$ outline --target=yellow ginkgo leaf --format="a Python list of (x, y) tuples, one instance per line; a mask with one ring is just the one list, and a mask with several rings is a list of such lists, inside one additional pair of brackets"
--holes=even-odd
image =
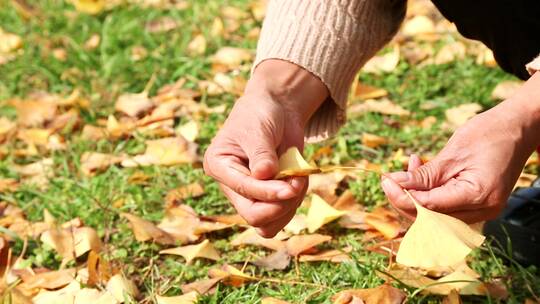
[(177, 130), (180, 135), (190, 142), (194, 142), (197, 138), (199, 133), (199, 127), (196, 121), (192, 120), (187, 123), (178, 127)]
[(208, 240), (205, 240), (199, 244), (193, 245), (184, 246), (175, 248), (167, 249), (160, 251), (160, 254), (167, 254), (178, 255), (182, 256), (186, 259), (186, 263), (189, 264), (196, 258), (205, 258), (213, 260), (219, 260), (220, 256), (218, 252), (214, 247)]
[(279, 159), (279, 172), (276, 178), (278, 179), (283, 178), (289, 176), (307, 176), (311, 174), (320, 172), (320, 169), (309, 164), (302, 156), (299, 150), (295, 147), (290, 147)]
[(199, 294), (195, 291), (194, 291), (178, 296), (168, 297), (156, 296), (157, 304), (192, 304), (197, 303), (198, 296)]
[(101, 12), (105, 7), (105, 3), (107, 3), (103, 0), (71, 0), (77, 11), (78, 11), (89, 14), (97, 14)]
[(417, 216), (415, 221), (402, 240), (397, 256), (396, 261), (401, 264), (411, 267), (417, 267), (426, 269), (438, 267), (450, 267), (463, 261), (468, 254), (475, 248), (479, 247), (485, 239), (485, 237), (473, 230), (465, 223), (453, 217), (435, 212), (423, 207), (407, 192), (417, 209)]
[(316, 231), (321, 227), (326, 224), (338, 218), (347, 213), (348, 212), (335, 209), (323, 200), (319, 195), (313, 194), (310, 207), (306, 219), (306, 224), (309, 232), (312, 233)]

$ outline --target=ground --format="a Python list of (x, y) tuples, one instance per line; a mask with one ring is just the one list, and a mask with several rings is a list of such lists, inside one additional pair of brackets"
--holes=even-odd
[[(0, 66), (0, 115), (14, 121), (18, 116), (10, 100), (28, 97), (32, 92), (41, 91), (67, 96), (77, 89), (91, 104), (79, 112), (84, 124), (97, 125), (114, 111), (114, 103), (121, 94), (142, 92), (150, 82), (149, 96), (154, 96), (159, 88), (185, 78), (185, 87), (199, 91), (199, 81), (213, 78), (211, 55), (226, 45), (254, 50), (257, 39), (254, 30), (262, 22), (248, 16), (240, 22), (231, 34), (212, 34), (215, 19), (228, 12), (225, 8), (235, 7), (250, 13), (251, 2), (244, 0), (187, 1), (188, 5), (180, 9), (148, 7), (137, 4), (118, 5), (94, 15), (77, 12), (71, 4), (58, 0), (45, 0), (34, 3), (36, 14), (26, 19), (14, 1), (0, 0), (0, 29), (21, 36), (24, 44), (12, 60)], [(164, 196), (169, 190), (198, 181), (204, 184), (205, 194), (198, 198), (188, 198), (184, 201), (202, 216), (235, 212), (211, 179), (206, 177), (199, 163), (183, 165), (128, 168), (113, 166), (90, 176), (81, 173), (81, 155), (87, 151), (133, 155), (143, 153), (148, 136), (141, 134), (115, 139), (88, 140), (80, 136), (80, 130), (63, 130), (59, 133), (68, 142), (64, 150), (39, 150), (38, 154), (19, 156), (14, 151), (22, 145), (14, 140), (4, 142), (0, 160), (0, 177), (21, 179), (14, 166), (35, 162), (47, 156), (54, 159), (54, 173), (45, 189), (24, 181), (15, 191), (0, 193), (0, 200), (20, 206), (30, 221), (41, 221), (45, 208), (61, 223), (77, 217), (87, 226), (95, 228), (107, 247), (106, 256), (137, 284), (142, 293), (137, 302), (153, 303), (155, 294), (181, 295), (180, 285), (206, 278), (208, 269), (226, 263), (242, 266), (247, 259), (263, 254), (265, 250), (250, 246), (232, 249), (229, 242), (240, 228), (215, 232), (208, 236), (223, 254), (219, 262), (198, 259), (188, 266), (181, 257), (158, 255), (161, 245), (136, 241), (128, 223), (119, 213), (127, 212), (157, 223), (164, 215)], [(402, 169), (403, 165), (396, 153), (401, 150), (403, 154), (418, 153), (427, 159), (434, 156), (452, 134), (446, 125), (445, 111), (462, 104), (478, 103), (484, 110), (496, 105), (491, 93), (498, 83), (514, 78), (498, 68), (477, 62), (477, 57), (468, 53), (465, 57), (440, 64), (413, 64), (403, 58), (392, 71), (377, 73), (359, 73), (359, 82), (388, 90), (388, 98), (411, 113), (408, 117), (390, 116), (369, 112), (362, 115), (352, 115), (345, 127), (332, 139), (320, 144), (308, 145), (304, 155), (309, 160), (315, 157), (318, 162), (343, 164), (365, 160), (385, 171)], [(385, 255), (367, 251), (362, 231), (342, 229), (335, 223), (324, 227), (318, 232), (333, 235), (332, 248), (352, 246), (352, 262), (337, 264), (327, 262), (298, 264), (283, 271), (268, 271), (249, 265), (245, 270), (260, 277), (280, 279), (281, 283), (262, 281), (238, 287), (219, 285), (215, 293), (201, 298), (200, 303), (259, 303), (261, 297), (270, 296), (297, 303), (328, 303), (332, 295), (343, 289), (376, 287), (383, 282), (375, 270), (384, 270), (389, 261)], [(501, 278), (508, 288), (508, 302), (519, 303), (540, 294), (540, 272), (534, 268), (525, 269), (494, 256), (490, 245), (475, 251), (472, 266), (487, 281)], [(199, 121), (198, 154), (202, 155), (237, 97), (231, 92), (214, 96), (204, 93), (197, 101), (212, 107), (226, 104), (225, 113), (213, 113)], [(348, 184), (357, 199), (370, 209), (386, 203), (376, 174), (361, 174)], [(25, 257), (36, 267), (58, 268), (62, 259), (55, 251), (36, 240), (31, 240)], [(406, 290), (412, 302), (438, 302), (441, 297), (417, 295), (414, 289), (395, 283), (397, 287)], [(459, 40), (457, 34), (453, 33), (427, 43), (436, 51)], [(149, 31), (149, 23), (168, 16), (177, 22), (168, 30)], [(200, 55), (188, 50), (188, 45), (198, 33), (206, 37), (207, 45)], [(364, 133), (375, 134), (389, 140), (386, 144), (370, 148), (361, 140)], [(463, 297), (464, 302), (497, 302), (489, 297)], [(84, 45), (96, 33), (101, 38), (98, 46), (92, 48)], [(143, 183), (133, 183), (130, 178), (136, 173), (149, 177)], [(22, 242), (19, 238), (12, 246), (15, 255), (22, 251)], [(435, 117), (433, 125), (427, 127), (419, 122), (430, 116)], [(246, 78), (249, 72), (249, 64), (239, 69), (239, 75)], [(330, 148), (330, 156), (317, 157), (323, 147)], [(177, 117), (175, 124), (187, 122), (190, 117)], [(392, 52), (390, 46), (383, 53)]]

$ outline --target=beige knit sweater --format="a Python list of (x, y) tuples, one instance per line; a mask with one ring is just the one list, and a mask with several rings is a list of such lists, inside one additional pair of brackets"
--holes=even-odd
[[(348, 92), (359, 69), (395, 35), (404, 17), (406, 8), (406, 0), (270, 0), (258, 45), (254, 67), (266, 59), (280, 59), (294, 63), (306, 69), (321, 79), (329, 89), (330, 97), (317, 111), (310, 120), (305, 131), (306, 141), (318, 141), (333, 135), (346, 120), (346, 107)], [(530, 70), (539, 70), (538, 61), (529, 66)]]

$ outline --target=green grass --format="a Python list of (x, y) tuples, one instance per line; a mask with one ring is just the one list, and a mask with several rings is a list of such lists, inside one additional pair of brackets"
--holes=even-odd
[[(84, 123), (93, 123), (113, 112), (113, 105), (119, 93), (143, 91), (153, 74), (156, 80), (151, 92), (182, 77), (187, 78), (187, 87), (195, 88), (197, 81), (211, 76), (209, 56), (224, 45), (255, 48), (256, 40), (239, 39), (258, 23), (253, 21), (240, 27), (236, 38), (210, 38), (209, 29), (214, 19), (225, 4), (245, 8), (250, 4), (245, 0), (229, 0), (189, 1), (192, 5), (186, 10), (162, 10), (124, 5), (94, 16), (75, 13), (72, 6), (60, 0), (45, 0), (34, 3), (40, 15), (25, 21), (8, 0), (0, 0), (0, 28), (24, 37), (23, 52), (13, 61), (0, 67), (0, 115), (15, 118), (14, 109), (6, 103), (9, 98), (23, 97), (33, 91), (40, 90), (66, 95), (78, 88), (91, 102), (91, 107), (82, 113)], [(42, 220), (43, 209), (47, 209), (62, 222), (79, 216), (87, 226), (94, 227), (106, 241), (108, 255), (130, 278), (134, 278), (143, 293), (144, 303), (152, 303), (152, 295), (159, 294), (175, 295), (181, 293), (179, 285), (205, 277), (214, 263), (199, 261), (187, 266), (180, 258), (158, 255), (160, 245), (136, 242), (126, 221), (118, 216), (122, 212), (129, 212), (157, 222), (163, 215), (164, 197), (168, 190), (196, 181), (204, 181), (206, 193), (202, 198), (186, 200), (200, 214), (218, 214), (234, 212), (215, 183), (198, 168), (187, 166), (128, 169), (113, 167), (93, 177), (84, 177), (79, 170), (80, 156), (86, 151), (135, 154), (144, 150), (144, 138), (137, 136), (128, 140), (90, 142), (71, 135), (67, 150), (46, 155), (54, 158), (55, 176), (45, 191), (30, 185), (23, 186), (13, 193), (0, 193), (0, 199), (17, 204), (32, 221)], [(283, 271), (268, 272), (248, 265), (247, 271), (261, 277), (308, 283), (304, 284), (260, 282), (237, 288), (221, 286), (214, 295), (203, 297), (200, 303), (258, 303), (264, 295), (300, 303), (330, 303), (329, 297), (342, 289), (375, 287), (382, 282), (375, 270), (382, 270), (388, 263), (384, 256), (366, 252), (360, 231), (347, 231), (330, 225), (322, 231), (332, 232), (336, 237), (331, 246), (350, 245), (354, 247), (353, 262), (336, 265), (328, 263), (300, 264), (298, 274), (293, 266)], [(390, 98), (412, 112), (412, 119), (422, 119), (431, 115), (443, 122), (445, 109), (464, 103), (477, 102), (487, 108), (494, 105), (489, 95), (497, 83), (510, 77), (499, 70), (476, 65), (473, 58), (445, 65), (417, 67), (402, 63), (394, 73), (375, 76), (360, 74), (360, 80), (384, 88), (390, 92)], [(399, 164), (386, 161), (397, 149), (433, 156), (443, 146), (450, 133), (441, 129), (438, 122), (431, 130), (407, 125), (407, 121), (393, 118), (400, 127), (388, 123), (388, 119), (376, 114), (368, 114), (349, 121), (336, 138), (324, 144), (332, 146), (339, 161), (364, 159), (385, 165), (386, 170), (401, 169)], [(514, 265), (505, 265), (486, 248), (476, 253), (474, 267), (487, 280), (496, 277), (504, 278), (510, 291), (509, 303), (522, 303), (524, 299), (540, 294), (539, 270), (532, 268), (526, 270)], [(370, 206), (385, 201), (377, 176), (368, 175), (351, 183), (350, 187), (358, 198)], [(264, 252), (256, 248), (231, 249), (228, 243), (235, 231), (211, 234), (219, 250), (227, 252), (219, 263), (236, 263), (241, 265), (246, 258)], [(32, 240), (27, 258), (36, 266), (56, 268), (62, 259), (51, 250)], [(213, 114), (204, 122), (198, 142), (202, 153), (226, 115)], [(144, 23), (169, 15), (179, 22), (178, 28), (166, 33), (153, 34), (145, 32)], [(187, 54), (186, 47), (193, 35), (199, 32), (205, 34), (209, 43), (205, 56), (194, 57)], [(14, 164), (28, 163), (38, 158), (18, 158), (8, 155), (0, 160), (0, 176), (18, 178), (13, 169)], [(390, 144), (373, 151), (361, 145), (362, 131), (389, 137)], [(226, 94), (218, 97), (202, 96), (202, 101), (212, 105), (225, 103), (230, 107), (236, 97)], [(144, 185), (130, 184), (128, 178), (139, 170), (152, 178)], [(89, 51), (84, 48), (84, 42), (93, 34), (101, 35), (101, 44), (97, 49)], [(145, 47), (149, 56), (136, 61), (130, 57), (134, 47)], [(68, 52), (65, 62), (54, 58), (50, 49), (62, 47)], [(409, 300), (416, 303), (436, 303), (440, 298), (418, 296)], [(466, 302), (497, 302), (493, 299), (465, 297)], [(426, 112), (419, 108), (427, 100), (436, 106)], [(322, 144), (307, 147), (307, 155), (312, 155)], [(118, 208), (111, 205), (121, 198), (125, 202)], [(21, 251), (21, 241), (15, 244), (15, 251)]]

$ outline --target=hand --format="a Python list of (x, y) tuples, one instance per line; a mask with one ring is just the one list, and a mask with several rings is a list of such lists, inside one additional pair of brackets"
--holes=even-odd
[(244, 95), (235, 104), (224, 125), (214, 139), (205, 154), (204, 161), (205, 172), (217, 180), (225, 196), (229, 199), (240, 215), (264, 237), (273, 237), (291, 220), (304, 197), (308, 184), (307, 177), (296, 177), (285, 180), (273, 180), (278, 172), (278, 156), (292, 146), (303, 149), (304, 139), (304, 127), (309, 118), (328, 94), (326, 87), (315, 76), (293, 64), (277, 60), (269, 60), (260, 64), (249, 82)]
[(538, 143), (533, 126), (527, 120), (534, 112), (520, 111), (521, 102), (507, 101), (498, 106), (475, 117), (455, 132), (443, 150), (431, 161), (423, 165), (418, 157), (413, 155), (410, 159), (408, 172), (396, 172), (383, 177), (382, 186), (390, 202), (404, 215), (414, 218), (415, 212), (414, 206), (402, 188), (408, 189), (418, 202), (429, 209), (459, 218), (470, 223), (496, 218), (504, 207), (526, 161)]

